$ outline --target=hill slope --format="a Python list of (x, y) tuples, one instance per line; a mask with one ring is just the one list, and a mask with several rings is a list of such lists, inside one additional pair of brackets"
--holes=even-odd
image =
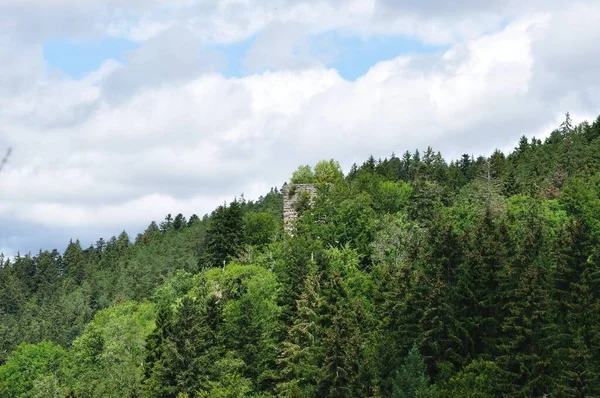
[(283, 196), (276, 188), (255, 202), (235, 201), (204, 217), (167, 216), (161, 224), (153, 223), (132, 242), (126, 232), (84, 250), (78, 242), (71, 242), (63, 254), (50, 250), (2, 261), (0, 277), (0, 396), (155, 397), (255, 397), (476, 396), (600, 396), (600, 330), (600, 117), (592, 124), (571, 125), (568, 119), (544, 141), (523, 137), (511, 154), (498, 152), (475, 159), (467, 155), (449, 164), (430, 148), (381, 160), (370, 159), (343, 175), (334, 160), (298, 168), (291, 183), (316, 183), (317, 198), (300, 202), (296, 209), (300, 215), (292, 237), (282, 231)]

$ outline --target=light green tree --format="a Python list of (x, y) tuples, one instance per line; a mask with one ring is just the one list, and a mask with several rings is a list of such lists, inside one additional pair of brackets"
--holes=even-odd
[(333, 159), (328, 160), (322, 160), (317, 163), (314, 168), (314, 179), (316, 183), (334, 183), (338, 182), (342, 180), (344, 176), (341, 167), (339, 163)]
[(307, 184), (315, 182), (315, 175), (312, 169), (309, 165), (301, 165), (293, 172), (292, 177), (290, 182), (293, 184)]

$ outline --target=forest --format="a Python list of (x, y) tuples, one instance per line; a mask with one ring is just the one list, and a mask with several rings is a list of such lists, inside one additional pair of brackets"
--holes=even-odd
[(297, 167), (288, 184), (314, 183), (319, 194), (298, 202), (293, 234), (283, 232), (283, 193), (277, 187), (254, 201), (237, 197), (204, 216), (167, 215), (161, 222), (151, 222), (145, 231), (132, 238), (126, 232), (84, 248), (78, 240), (71, 240), (63, 254), (55, 249), (0, 259), (0, 397), (233, 397), (421, 397), (600, 397), (600, 119), (575, 125), (568, 114), (563, 122), (543, 140), (523, 136), (509, 154), (497, 151), (477, 158), (467, 153), (449, 162), (431, 147), (354, 165), (344, 174), (335, 159)]

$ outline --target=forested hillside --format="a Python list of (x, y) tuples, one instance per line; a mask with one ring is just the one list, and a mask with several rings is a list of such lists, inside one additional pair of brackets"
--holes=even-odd
[(277, 188), (255, 201), (235, 200), (204, 217), (168, 216), (133, 238), (124, 233), (86, 248), (74, 239), (62, 254), (55, 250), (0, 261), (0, 397), (290, 397), (600, 397), (600, 120), (573, 126), (568, 115), (564, 123), (544, 140), (522, 137), (510, 155), (497, 151), (485, 158), (466, 155), (449, 163), (433, 148), (378, 160), (372, 157), (343, 174), (335, 160), (297, 168), (289, 184), (316, 183), (318, 196), (299, 202), (294, 235), (283, 233), (282, 193)]

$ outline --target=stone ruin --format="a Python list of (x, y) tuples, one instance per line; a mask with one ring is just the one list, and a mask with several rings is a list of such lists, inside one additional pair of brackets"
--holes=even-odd
[(294, 224), (298, 217), (298, 213), (296, 209), (299, 201), (303, 196), (307, 194), (311, 201), (312, 201), (317, 194), (317, 188), (315, 184), (289, 184), (285, 183), (282, 188), (283, 202), (283, 209), (284, 229), (288, 234), (293, 234), (295, 226)]

